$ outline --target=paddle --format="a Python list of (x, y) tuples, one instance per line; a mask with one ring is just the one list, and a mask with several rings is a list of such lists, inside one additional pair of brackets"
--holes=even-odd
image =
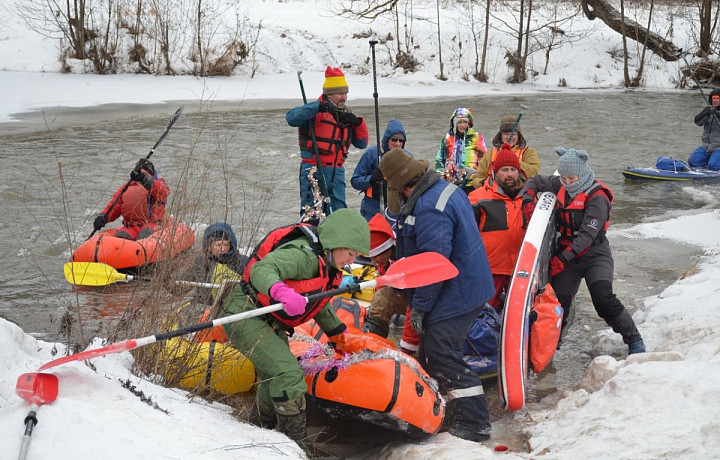
[(33, 428), (38, 422), (36, 415), (37, 407), (43, 404), (51, 403), (56, 399), (58, 392), (58, 377), (52, 374), (40, 373), (25, 373), (18, 377), (16, 388), (16, 393), (31, 405), (30, 410), (24, 421), (26, 427), (18, 460), (24, 460), (27, 456), (28, 450)]
[[(401, 259), (392, 264), (385, 275), (357, 284), (352, 284), (343, 288), (306, 296), (309, 302), (350, 292), (358, 292), (367, 288), (380, 287), (388, 285), (399, 289), (414, 288), (440, 282), (457, 276), (458, 270), (452, 263), (439, 253), (427, 252)], [(264, 315), (282, 309), (282, 304), (279, 303), (228, 316), (167, 332), (136, 339), (129, 339), (96, 349), (88, 350), (72, 355), (59, 358), (42, 365), (39, 370), (45, 370), (68, 362), (85, 360), (113, 353), (119, 353), (132, 350), (146, 345), (221, 325), (235, 322), (245, 319)]]
[[(148, 161), (153, 154), (156, 148), (160, 145), (167, 135), (170, 129), (180, 116), (183, 110), (183, 106), (180, 106), (168, 122), (164, 131), (145, 158)], [(115, 206), (124, 193), (129, 187), (133, 180), (129, 180), (124, 186), (122, 190), (117, 197), (109, 207), (107, 213), (109, 214), (110, 210)], [(97, 231), (95, 228), (88, 237), (89, 240)]]
[[(69, 262), (64, 265), (64, 273), (67, 281), (71, 284), (85, 286), (105, 286), (119, 282), (129, 282), (133, 280), (146, 281), (152, 281), (152, 278), (142, 277), (125, 274), (119, 272), (111, 266), (103, 263), (83, 262)], [(219, 288), (220, 284), (197, 282), (182, 280), (171, 280), (175, 283), (178, 284), (208, 288)]]

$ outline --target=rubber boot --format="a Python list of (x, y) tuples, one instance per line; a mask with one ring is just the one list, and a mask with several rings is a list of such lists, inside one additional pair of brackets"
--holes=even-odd
[(370, 315), (365, 317), (363, 328), (363, 332), (367, 332), (376, 334), (384, 338), (387, 338), (389, 334), (389, 327), (388, 323), (378, 316)]
[(278, 430), (294, 441), (312, 458), (314, 455), (308, 441), (306, 421), (306, 405), (304, 396), (296, 399), (283, 402), (275, 402), (274, 406), (278, 421)]
[(275, 429), (277, 423), (277, 419), (274, 404), (263, 401), (256, 397), (250, 412), (249, 423), (262, 428), (271, 429)]

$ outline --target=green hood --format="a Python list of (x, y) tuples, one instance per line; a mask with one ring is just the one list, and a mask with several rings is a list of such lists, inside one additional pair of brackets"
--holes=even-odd
[(347, 248), (361, 253), (367, 255), (370, 249), (370, 231), (367, 221), (358, 212), (345, 208), (336, 211), (325, 218), (320, 224), (318, 228), (320, 242), (325, 250), (330, 250), (338, 248)]

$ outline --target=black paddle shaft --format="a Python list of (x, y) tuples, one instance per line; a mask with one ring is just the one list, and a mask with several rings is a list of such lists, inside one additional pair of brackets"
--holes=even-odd
[[(180, 106), (168, 122), (165, 129), (162, 134), (157, 141), (153, 146), (148, 154), (145, 158), (147, 161), (152, 156), (155, 150), (163, 141), (169, 132), (171, 128), (180, 116), (182, 113), (184, 107)], [(108, 213), (112, 210), (124, 193), (129, 187), (133, 180), (128, 180), (116, 198), (108, 208)], [(88, 239), (92, 237), (95, 234), (97, 230), (93, 229), (92, 233), (89, 235)]]
[[(378, 166), (379, 168), (379, 163), (382, 157), (382, 153), (380, 133), (379, 110), (378, 98), (377, 79), (376, 67), (375, 46), (378, 42), (377, 40), (370, 40), (369, 43), (371, 48), (373, 75), (374, 90), (373, 94), (375, 113), (376, 135), (376, 140), (378, 159)], [(384, 212), (385, 203), (383, 187), (383, 182), (382, 179), (379, 183), (378, 192), (378, 197), (381, 212)]]

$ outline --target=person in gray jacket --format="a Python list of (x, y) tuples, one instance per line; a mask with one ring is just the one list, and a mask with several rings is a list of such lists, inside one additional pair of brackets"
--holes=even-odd
[(588, 163), (589, 155), (586, 151), (559, 147), (555, 149), (560, 157), (557, 167), (558, 175), (538, 175), (528, 180), (523, 197), (522, 212), (528, 223), (534, 210), (536, 197), (543, 192), (551, 192), (557, 195), (556, 228), (559, 234), (556, 253), (549, 263), (551, 283), (564, 310), (562, 329), (566, 330), (573, 306), (573, 300), (579, 288), (580, 282), (584, 278), (597, 314), (617, 333), (621, 334), (624, 343), (628, 345), (628, 354), (645, 352), (645, 345), (632, 317), (613, 291), (614, 261), (606, 234), (612, 207), (613, 195), (609, 188), (597, 180)]
[(701, 111), (694, 119), (696, 125), (703, 127), (702, 141), (702, 145), (696, 148), (689, 157), (688, 162), (691, 167), (698, 167), (707, 168), (715, 171), (720, 170), (720, 87), (711, 92), (709, 99), (710, 104)]

